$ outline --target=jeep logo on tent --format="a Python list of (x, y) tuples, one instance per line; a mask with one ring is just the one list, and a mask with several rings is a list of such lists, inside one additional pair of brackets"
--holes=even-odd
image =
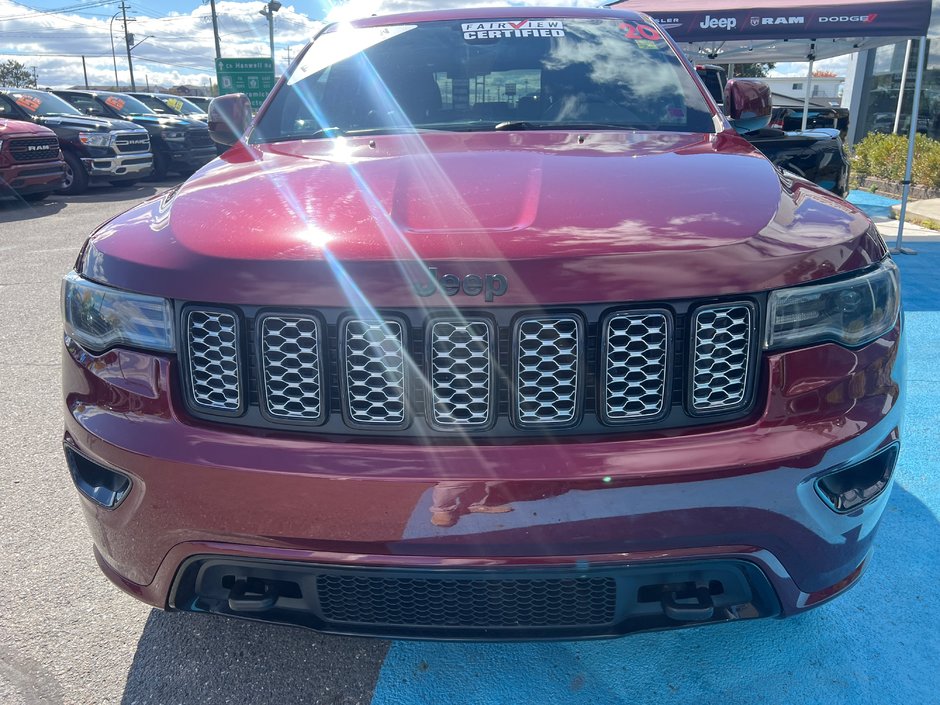
[(734, 17), (714, 18), (707, 14), (699, 26), (703, 29), (713, 29), (718, 28), (730, 31), (735, 29), (737, 26), (737, 19)]

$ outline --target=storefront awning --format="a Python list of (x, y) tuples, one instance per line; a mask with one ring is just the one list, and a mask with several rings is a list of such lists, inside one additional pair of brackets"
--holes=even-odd
[(876, 3), (857, 0), (830, 0), (822, 4), (805, 0), (624, 0), (609, 4), (613, 7), (648, 13), (663, 27), (693, 60), (710, 60), (724, 63), (770, 61), (805, 61), (812, 56), (817, 59), (829, 58), (926, 35), (930, 22), (931, 0), (882, 0)]

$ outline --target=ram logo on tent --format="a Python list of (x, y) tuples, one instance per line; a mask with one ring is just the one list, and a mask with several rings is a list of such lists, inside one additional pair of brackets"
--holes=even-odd
[(805, 24), (805, 18), (802, 16), (776, 17), (760, 17), (752, 16), (750, 19), (750, 25), (755, 27), (759, 26), (788, 25), (800, 25)]

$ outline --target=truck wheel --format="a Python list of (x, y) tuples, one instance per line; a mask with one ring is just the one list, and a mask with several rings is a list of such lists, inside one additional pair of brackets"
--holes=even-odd
[(153, 154), (153, 170), (148, 180), (164, 180), (167, 176), (169, 165), (167, 158), (163, 153), (157, 152)]
[(89, 178), (79, 158), (70, 152), (65, 152), (64, 156), (65, 164), (65, 177), (63, 182), (63, 186), (60, 192), (70, 195), (77, 195), (83, 193), (87, 190)]

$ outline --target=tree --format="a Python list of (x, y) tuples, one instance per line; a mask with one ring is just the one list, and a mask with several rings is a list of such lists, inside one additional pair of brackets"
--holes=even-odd
[(27, 88), (36, 88), (36, 81), (34, 75), (22, 64), (14, 60), (8, 60), (0, 64), (0, 86), (18, 87)]
[(838, 77), (836, 72), (828, 70), (814, 70), (813, 75), (814, 78), (834, 78)]
[(770, 71), (775, 67), (775, 63), (736, 63), (734, 66), (734, 76), (741, 78), (762, 78), (767, 77)]

